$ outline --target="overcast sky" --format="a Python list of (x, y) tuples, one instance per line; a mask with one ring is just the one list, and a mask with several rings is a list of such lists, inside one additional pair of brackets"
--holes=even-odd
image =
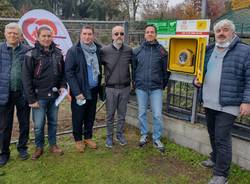
[(171, 6), (175, 6), (177, 4), (184, 2), (184, 0), (169, 0), (170, 7)]

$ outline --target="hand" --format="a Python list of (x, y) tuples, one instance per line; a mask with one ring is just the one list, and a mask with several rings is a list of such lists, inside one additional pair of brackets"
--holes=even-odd
[(58, 92), (59, 92), (59, 96), (60, 94), (61, 96), (66, 89), (62, 87), (63, 88), (60, 88)]
[(250, 104), (246, 103), (242, 103), (240, 106), (240, 114), (241, 116), (250, 115)]
[(40, 107), (38, 101), (32, 104), (29, 104), (29, 107), (34, 108), (39, 108)]
[(197, 78), (195, 78), (193, 82), (196, 87), (201, 87), (202, 84), (199, 82)]
[(78, 100), (82, 100), (85, 99), (85, 98), (82, 93), (80, 94), (75, 97), (77, 101)]

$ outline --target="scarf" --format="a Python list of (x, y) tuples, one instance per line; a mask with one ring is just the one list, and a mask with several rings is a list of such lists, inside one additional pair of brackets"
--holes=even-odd
[(94, 80), (97, 81), (98, 79), (98, 75), (100, 74), (99, 67), (98, 59), (96, 53), (97, 48), (95, 44), (93, 43), (90, 45), (85, 44), (81, 42), (81, 47), (84, 53), (86, 61), (88, 66), (91, 66), (92, 64), (92, 72), (93, 76), (92, 74)]

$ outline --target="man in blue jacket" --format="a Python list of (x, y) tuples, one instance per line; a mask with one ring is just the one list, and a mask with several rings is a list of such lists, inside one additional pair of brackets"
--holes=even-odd
[(149, 100), (152, 109), (153, 117), (153, 145), (162, 152), (165, 150), (164, 146), (160, 139), (162, 134), (163, 127), (162, 116), (162, 98), (163, 90), (167, 85), (170, 74), (167, 70), (167, 66), (168, 54), (166, 50), (160, 45), (156, 39), (157, 33), (156, 27), (153, 25), (147, 25), (145, 29), (145, 40), (140, 47), (134, 50), (133, 69), (133, 75), (134, 85), (135, 85), (138, 104), (138, 116), (141, 133), (141, 137), (140, 139), (139, 146), (144, 146), (147, 142), (148, 131), (147, 118), (147, 111)]
[[(206, 51), (205, 64), (205, 73), (204, 82), (202, 88), (202, 99), (207, 121), (207, 125), (212, 151), (210, 154), (211, 158), (202, 162), (202, 165), (209, 167), (213, 167), (213, 177), (208, 184), (226, 184), (232, 158), (232, 147), (231, 132), (233, 123), (238, 115), (244, 116), (250, 114), (250, 47), (240, 41), (239, 37), (235, 33), (235, 26), (231, 20), (224, 19), (214, 25), (215, 40), (215, 44), (208, 46)], [(194, 83), (197, 87), (201, 87), (201, 85), (196, 79)]]
[(24, 160), (28, 159), (27, 144), (29, 136), (29, 119), (30, 109), (28, 103), (25, 99), (23, 94), (23, 90), (21, 78), (21, 71), (22, 65), (24, 61), (24, 56), (29, 47), (24, 45), (20, 43), (20, 37), (22, 33), (21, 29), (17, 23), (10, 23), (5, 26), (5, 34), (6, 42), (0, 45), (0, 166), (4, 165), (8, 162), (10, 155), (10, 151), (9, 147), (10, 143), (13, 124), (14, 108), (16, 107), (17, 116), (19, 124), (19, 128), (20, 132), (19, 139), (17, 147), (19, 154), (20, 160)]
[[(72, 99), (71, 104), (72, 116), (73, 134), (75, 141), (75, 147), (78, 152), (83, 152), (86, 144), (89, 148), (96, 149), (97, 147), (96, 143), (92, 140), (93, 132), (93, 125), (95, 120), (97, 99), (101, 81), (101, 77), (102, 71), (100, 60), (100, 50), (101, 46), (94, 42), (94, 28), (89, 25), (82, 27), (80, 35), (80, 40), (77, 45), (70, 48), (66, 55), (65, 66), (66, 79), (70, 87), (71, 95)], [(84, 141), (82, 140), (84, 135)], [(83, 124), (84, 126), (84, 132), (83, 129)], [(84, 134), (82, 137), (82, 132)]]

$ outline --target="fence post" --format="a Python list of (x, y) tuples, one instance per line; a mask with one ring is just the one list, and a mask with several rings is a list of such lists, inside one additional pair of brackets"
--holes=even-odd
[(197, 102), (198, 90), (195, 86), (194, 91), (192, 105), (192, 110), (191, 119), (191, 123), (195, 123), (196, 117), (196, 112)]
[(171, 96), (170, 95), (171, 89), (171, 85), (172, 81), (169, 80), (167, 87), (167, 93), (166, 106), (166, 111), (168, 114), (170, 107), (170, 100)]
[(128, 44), (129, 44), (129, 24), (126, 20), (124, 23), (125, 40), (125, 43)]

